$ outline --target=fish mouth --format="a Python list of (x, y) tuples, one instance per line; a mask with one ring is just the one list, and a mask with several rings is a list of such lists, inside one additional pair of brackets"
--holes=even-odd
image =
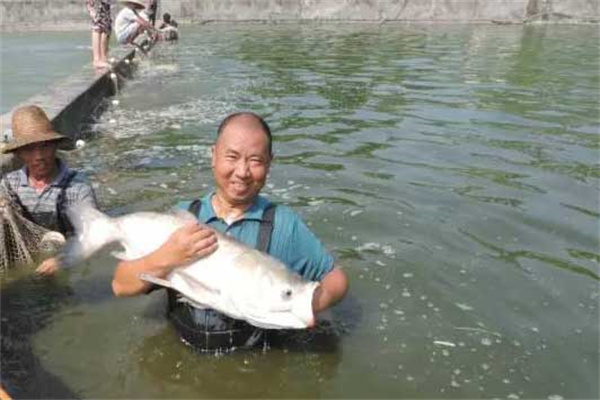
[(302, 328), (310, 328), (316, 326), (316, 319), (315, 314), (313, 308), (313, 299), (315, 292), (320, 285), (320, 282), (310, 282), (306, 290), (306, 301), (301, 302), (297, 304), (296, 313), (301, 316), (301, 320), (306, 325)]
[(290, 307), (270, 308), (267, 314), (259, 314), (248, 312), (243, 313), (247, 316), (247, 321), (251, 324), (261, 328), (270, 329), (304, 329), (316, 326), (316, 320), (312, 306), (312, 299), (315, 291), (319, 284), (318, 282), (310, 282), (307, 287), (303, 290), (301, 301), (296, 301)]

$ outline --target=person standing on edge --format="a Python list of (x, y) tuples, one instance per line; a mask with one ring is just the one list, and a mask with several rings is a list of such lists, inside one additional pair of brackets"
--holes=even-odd
[(147, 14), (142, 12), (146, 7), (143, 0), (121, 0), (124, 6), (119, 12), (115, 20), (115, 31), (117, 42), (121, 45), (129, 44), (138, 45), (135, 41), (140, 34), (141, 34), (145, 31), (152, 40), (157, 40), (161, 37), (159, 33), (147, 19)]
[[(86, 202), (97, 208), (95, 193), (86, 178), (80, 172), (68, 168), (64, 161), (57, 157), (58, 144), (68, 138), (55, 131), (45, 112), (37, 106), (30, 105), (17, 108), (12, 115), (12, 126), (13, 138), (2, 151), (6, 153), (14, 153), (24, 165), (21, 169), (7, 173), (0, 181), (0, 190), (18, 206), (23, 216), (36, 224), (53, 231), (57, 231), (68, 237), (73, 231), (65, 211), (72, 205)], [(35, 271), (40, 274), (47, 275), (54, 274), (60, 266), (58, 259), (53, 257), (44, 261)]]
[[(179, 206), (191, 211), (205, 226), (192, 222), (179, 229), (156, 251), (136, 260), (120, 262), (116, 269), (112, 285), (116, 296), (133, 296), (150, 292), (157, 287), (138, 278), (140, 273), (148, 273), (161, 278), (166, 276), (174, 269), (188, 264), (215, 251), (218, 245), (215, 235), (210, 228), (225, 233), (250, 246), (266, 252), (283, 262), (286, 266), (308, 280), (321, 282), (313, 296), (313, 313), (318, 313), (338, 303), (345, 295), (348, 289), (348, 280), (343, 270), (334, 265), (334, 258), (324, 247), (320, 241), (295, 212), (287, 206), (274, 204), (259, 194), (265, 183), (273, 158), (270, 129), (265, 121), (254, 113), (244, 112), (233, 114), (224, 119), (218, 128), (216, 142), (212, 149), (212, 166), (217, 190), (200, 199)], [(228, 317), (214, 310), (200, 309), (180, 300), (180, 295), (169, 289), (169, 315), (182, 339), (202, 351), (229, 350), (239, 347), (249, 347), (265, 343), (267, 331)]]
[(86, 7), (89, 15), (92, 21), (92, 48), (93, 66), (96, 68), (106, 68), (110, 67), (108, 60), (109, 43), (112, 27), (111, 4), (111, 0), (86, 0)]

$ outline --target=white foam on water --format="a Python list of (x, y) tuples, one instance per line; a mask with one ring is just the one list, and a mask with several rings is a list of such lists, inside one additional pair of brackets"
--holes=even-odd
[(360, 252), (365, 251), (379, 251), (383, 253), (384, 255), (391, 256), (396, 254), (396, 252), (391, 245), (383, 245), (379, 243), (371, 242), (367, 242), (369, 243), (365, 243), (362, 245), (357, 247), (356, 250)]
[(460, 303), (455, 303), (455, 305), (459, 308), (464, 311), (472, 311), (473, 309), (474, 308), (466, 304)]
[(456, 347), (456, 344), (452, 342), (446, 341), (436, 340), (435, 339), (433, 343), (436, 345), (450, 347)]
[[(119, 138), (148, 135), (164, 129), (181, 129), (183, 125), (217, 125), (221, 118), (234, 110), (234, 106), (231, 102), (214, 99), (196, 99), (186, 103), (173, 105), (157, 110), (144, 110), (130, 109), (125, 107), (111, 108), (104, 114), (97, 125), (99, 129), (110, 132), (114, 137)], [(118, 127), (105, 126), (105, 121)]]

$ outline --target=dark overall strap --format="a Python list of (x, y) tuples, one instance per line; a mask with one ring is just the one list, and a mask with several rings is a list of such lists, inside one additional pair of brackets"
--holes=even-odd
[(200, 199), (194, 199), (189, 206), (188, 211), (194, 215), (197, 219), (199, 216), (199, 214), (202, 207), (202, 203)]
[(66, 204), (66, 191), (69, 186), (74, 178), (77, 174), (77, 171), (71, 170), (68, 174), (60, 183), (60, 191), (57, 197), (56, 206), (57, 220), (58, 228), (60, 232), (66, 235), (70, 235), (73, 231), (73, 227), (69, 221), (64, 211)]
[(264, 211), (262, 220), (260, 224), (259, 232), (258, 237), (258, 250), (268, 253), (270, 242), (274, 224), (275, 204), (270, 203)]

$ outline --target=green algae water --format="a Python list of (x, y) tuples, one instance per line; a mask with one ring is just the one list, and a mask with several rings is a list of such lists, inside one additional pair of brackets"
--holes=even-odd
[[(2, 279), (2, 381), (16, 397), (142, 398), (540, 398), (544, 399), (599, 398), (599, 153), (600, 144), (598, 27), (594, 26), (516, 26), (320, 24), (244, 25), (218, 24), (183, 28), (179, 44), (163, 46), (141, 64), (135, 81), (130, 82), (89, 134), (86, 148), (70, 155), (70, 163), (86, 171), (96, 186), (102, 207), (113, 215), (143, 210), (166, 211), (179, 200), (197, 198), (211, 189), (210, 149), (218, 122), (231, 111), (252, 110), (265, 116), (274, 132), (275, 159), (265, 192), (272, 200), (288, 204), (301, 213), (350, 276), (351, 291), (346, 301), (323, 315), (316, 331), (291, 333), (268, 348), (224, 354), (197, 354), (180, 342), (165, 317), (165, 297), (161, 292), (132, 299), (114, 299), (109, 284), (116, 263), (107, 250), (88, 262), (53, 279), (34, 279), (23, 271)], [(3, 58), (3, 91), (20, 89), (6, 86)]]
[(0, 40), (0, 66), (1, 72), (0, 89), (0, 114), (8, 113), (15, 106), (44, 91), (55, 82), (81, 70), (82, 66), (91, 59), (90, 32), (44, 32), (35, 34), (31, 33), (2, 33)]

